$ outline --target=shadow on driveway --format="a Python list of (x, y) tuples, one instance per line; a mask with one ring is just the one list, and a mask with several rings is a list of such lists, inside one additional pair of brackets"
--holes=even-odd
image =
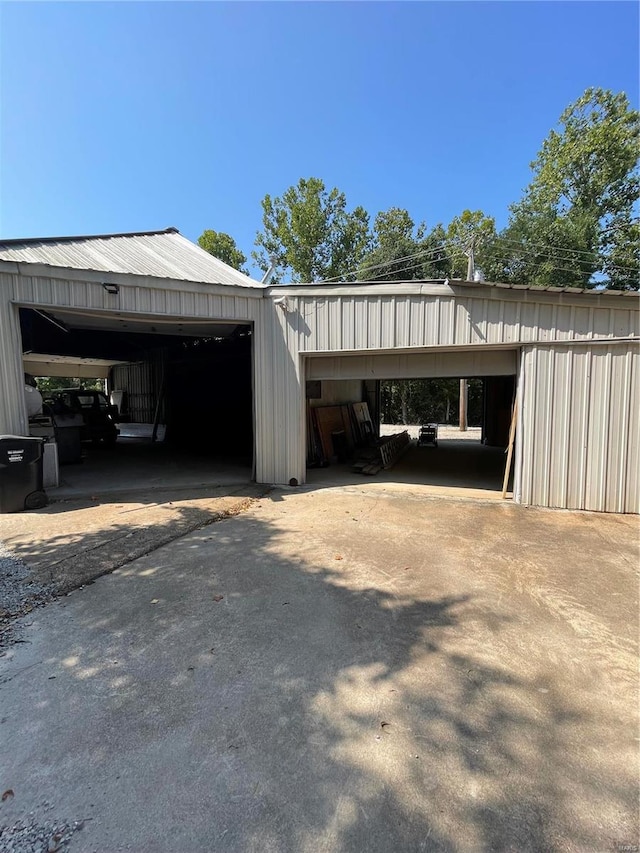
[[(94, 818), (71, 842), (70, 850), (201, 851), (255, 851), (279, 853), (356, 851), (601, 850), (636, 839), (637, 786), (632, 705), (634, 678), (621, 651), (619, 673), (595, 657), (564, 615), (542, 606), (513, 581), (534, 557), (539, 528), (555, 524), (530, 515), (531, 539), (518, 554), (509, 539), (519, 523), (496, 507), (442, 509), (442, 519), (407, 518), (407, 507), (396, 500), (324, 493), (287, 495), (277, 502), (265, 499), (246, 514), (195, 532), (39, 612), (24, 644), (3, 665), (0, 785), (14, 789), (15, 798), (2, 806), (4, 821), (47, 800), (67, 819)], [(492, 542), (469, 531), (480, 515), (493, 525)], [(500, 549), (513, 554), (514, 572), (495, 573)], [(467, 550), (456, 550), (439, 526), (464, 539)], [(585, 547), (592, 533), (577, 533)]]

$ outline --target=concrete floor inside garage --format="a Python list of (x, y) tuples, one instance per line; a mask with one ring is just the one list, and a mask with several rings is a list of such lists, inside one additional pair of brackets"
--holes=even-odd
[[(331, 465), (325, 468), (310, 468), (307, 472), (307, 485), (316, 487), (357, 484), (411, 487), (422, 493), (445, 497), (462, 497), (489, 500), (501, 500), (505, 463), (505, 449), (498, 447), (489, 447), (480, 443), (480, 428), (472, 428), (463, 433), (452, 427), (440, 427), (438, 447), (418, 447), (416, 441), (418, 427), (382, 425), (381, 435), (407, 430), (412, 438), (412, 444), (399, 460), (388, 470), (381, 469), (375, 476), (367, 476), (353, 471), (351, 463)], [(507, 497), (511, 498), (512, 476)]]
[(228, 486), (246, 484), (252, 480), (252, 463), (250, 458), (181, 451), (161, 441), (152, 443), (150, 439), (151, 425), (119, 424), (121, 434), (113, 448), (83, 444), (83, 458), (81, 463), (60, 466), (60, 486), (46, 490), (49, 500), (55, 502), (64, 500), (107, 496), (125, 492), (176, 491), (200, 487)]

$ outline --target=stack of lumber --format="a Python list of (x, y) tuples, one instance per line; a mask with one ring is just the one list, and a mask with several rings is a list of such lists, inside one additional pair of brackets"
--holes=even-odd
[(353, 471), (367, 475), (375, 475), (382, 469), (390, 469), (411, 444), (409, 433), (405, 431), (379, 439), (377, 446), (361, 453), (353, 466)]
[(410, 445), (410, 439), (408, 431), (404, 431), (381, 439), (380, 452), (383, 468), (390, 469)]
[[(351, 455), (356, 447), (371, 443), (374, 439), (374, 430), (367, 403), (347, 403), (342, 405), (307, 407), (307, 465), (312, 466), (323, 466), (339, 455), (341, 449)], [(336, 446), (338, 436), (340, 440), (340, 448)]]

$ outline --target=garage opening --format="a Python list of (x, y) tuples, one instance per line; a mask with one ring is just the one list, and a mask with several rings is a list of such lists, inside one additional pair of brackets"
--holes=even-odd
[(43, 399), (42, 412), (30, 415), (30, 431), (56, 445), (58, 484), (49, 482), (47, 489), (53, 499), (141, 488), (182, 488), (199, 485), (220, 485), (251, 480), (253, 469), (252, 329), (250, 324), (172, 321), (144, 318), (134, 320), (69, 311), (22, 308), (20, 313), (25, 373), (32, 377)]
[[(310, 484), (376, 482), (414, 484), (439, 493), (502, 498), (515, 395), (517, 355), (514, 351), (466, 352), (316, 358), (308, 361), (307, 406), (307, 479)], [(461, 431), (459, 422), (461, 378), (467, 389), (467, 429)], [(380, 378), (345, 378), (351, 372), (361, 371)], [(511, 464), (507, 479), (507, 497), (512, 492), (513, 474)], [(395, 367), (400, 379), (389, 375)]]

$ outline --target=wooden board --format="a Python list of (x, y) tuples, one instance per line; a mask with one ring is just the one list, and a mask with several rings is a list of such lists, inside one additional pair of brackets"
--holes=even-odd
[(375, 435), (373, 425), (369, 411), (368, 404), (365, 402), (352, 403), (351, 408), (357, 424), (359, 444), (365, 443)]
[(332, 438), (332, 432), (339, 431), (345, 432), (342, 410), (341, 406), (328, 406), (324, 407), (315, 407), (313, 411), (317, 420), (318, 430), (325, 458), (328, 459), (335, 455)]

